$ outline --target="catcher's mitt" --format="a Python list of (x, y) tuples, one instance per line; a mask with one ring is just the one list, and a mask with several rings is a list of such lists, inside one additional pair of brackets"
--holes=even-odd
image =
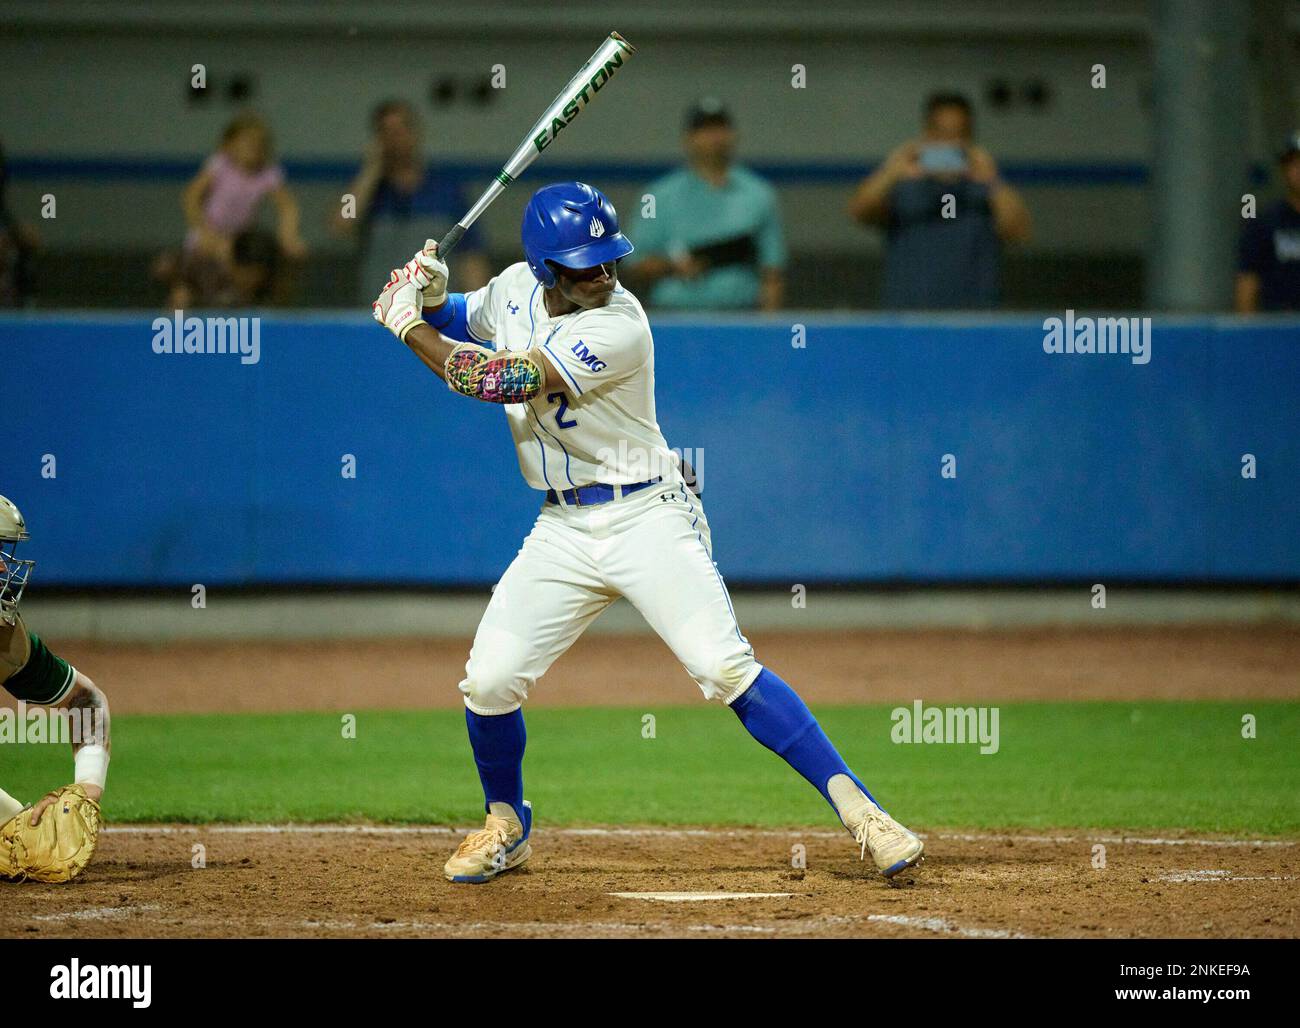
[(47, 807), (36, 827), (30, 825), (31, 809), (24, 809), (0, 827), (0, 876), (20, 881), (27, 879), (48, 883), (68, 882), (82, 871), (93, 856), (100, 827), (100, 808), (79, 785), (70, 785), (55, 791), (57, 802)]

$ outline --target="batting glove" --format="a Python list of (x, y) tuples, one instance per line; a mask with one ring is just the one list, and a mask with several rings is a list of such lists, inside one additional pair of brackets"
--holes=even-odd
[(421, 290), (403, 268), (391, 272), (389, 283), (372, 306), (374, 319), (383, 325), (404, 342), (406, 335), (418, 324), (424, 323), (421, 317)]
[(415, 254), (412, 260), (405, 265), (405, 269), (411, 279), (421, 290), (422, 307), (427, 309), (440, 307), (447, 300), (449, 272), (448, 266), (437, 257), (437, 241), (428, 238), (423, 249)]

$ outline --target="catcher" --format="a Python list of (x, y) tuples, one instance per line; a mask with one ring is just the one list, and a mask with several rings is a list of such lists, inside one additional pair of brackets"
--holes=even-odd
[(100, 826), (99, 803), (103, 793), (109, 760), (109, 716), (106, 698), (90, 679), (48, 650), (38, 636), (28, 630), (17, 607), (35, 561), (16, 558), (17, 544), (29, 538), (23, 516), (11, 501), (0, 495), (0, 681), (15, 700), (70, 713), (78, 724), (70, 733), (75, 763), (75, 784), (51, 792), (29, 810), (0, 788), (0, 879), (64, 882), (73, 879), (92, 858)]

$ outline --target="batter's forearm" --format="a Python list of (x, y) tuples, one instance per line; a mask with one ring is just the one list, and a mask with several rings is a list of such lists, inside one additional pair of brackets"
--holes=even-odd
[(417, 324), (406, 335), (404, 342), (428, 368), (445, 381), (445, 366), (447, 359), (456, 343), (446, 339), (435, 329), (427, 324)]
[[(403, 341), (427, 367), (445, 381), (455, 392), (486, 402), (500, 404), (527, 402), (543, 389), (568, 389), (557, 369), (536, 350), (497, 353), (476, 344), (466, 344), (445, 338), (429, 324), (421, 322), (406, 333)], [(453, 365), (453, 379), (447, 379), (448, 358), (457, 349), (461, 351)]]

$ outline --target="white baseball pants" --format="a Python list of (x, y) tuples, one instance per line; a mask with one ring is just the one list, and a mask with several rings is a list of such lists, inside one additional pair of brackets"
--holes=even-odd
[(460, 689), (470, 710), (483, 715), (507, 714), (517, 709), (556, 659), (569, 649), (590, 623), (621, 594), (629, 600), (674, 653), (708, 699), (730, 703), (750, 685), (762, 669), (738, 626), (725, 585), (712, 559), (710, 531), (700, 501), (680, 484), (665, 481), (623, 498), (590, 507), (544, 504), (534, 527), (496, 587), (477, 631)]

